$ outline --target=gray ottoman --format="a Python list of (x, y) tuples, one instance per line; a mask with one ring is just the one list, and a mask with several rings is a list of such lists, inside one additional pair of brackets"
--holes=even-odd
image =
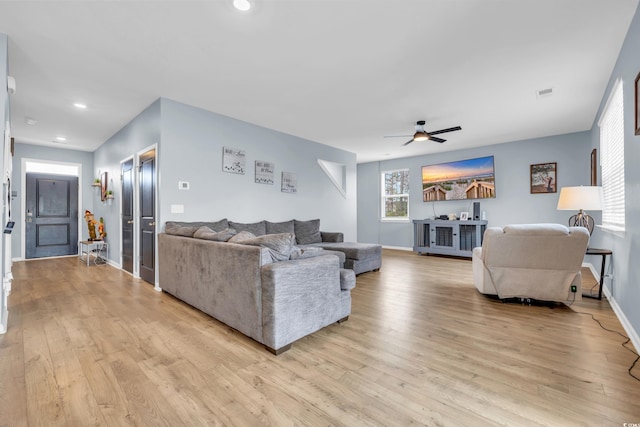
[(346, 256), (344, 268), (353, 270), (356, 275), (370, 271), (378, 271), (381, 267), (381, 262), (382, 246), (378, 244), (374, 244), (351, 242), (342, 242), (332, 243), (325, 242), (312, 244), (314, 246), (321, 247), (326, 250), (337, 251), (343, 252)]

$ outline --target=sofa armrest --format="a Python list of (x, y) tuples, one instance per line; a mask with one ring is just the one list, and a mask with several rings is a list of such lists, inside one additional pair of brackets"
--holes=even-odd
[(262, 287), (262, 301), (263, 343), (272, 349), (277, 350), (342, 318), (341, 305), (340, 270), (338, 257), (334, 255), (324, 255), (311, 258), (278, 262), (263, 266), (261, 275)]
[(322, 242), (329, 242), (336, 243), (343, 242), (344, 240), (344, 236), (342, 232), (325, 232), (321, 231), (321, 234)]

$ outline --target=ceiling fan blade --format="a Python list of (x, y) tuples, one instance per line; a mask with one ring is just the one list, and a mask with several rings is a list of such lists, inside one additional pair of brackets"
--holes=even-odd
[(403, 146), (405, 146), (415, 141), (413, 140), (415, 139), (412, 139), (403, 144)]
[(439, 143), (443, 143), (447, 140), (436, 137), (431, 136), (429, 139), (432, 141), (434, 141)]
[(413, 136), (411, 135), (386, 135), (382, 137), (385, 138), (397, 138), (401, 137), (404, 138)]
[(439, 134), (444, 133), (461, 130), (461, 127), (459, 126), (455, 126), (457, 127), (446, 128), (448, 129), (443, 129), (431, 132), (427, 132), (431, 135), (435, 135)]

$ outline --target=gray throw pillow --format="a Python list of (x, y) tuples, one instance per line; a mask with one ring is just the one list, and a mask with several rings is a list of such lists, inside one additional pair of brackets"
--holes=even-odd
[(225, 218), (215, 222), (207, 222), (202, 225), (204, 225), (208, 227), (212, 230), (216, 232), (219, 232), (225, 230), (229, 228), (229, 224), (228, 220)]
[(250, 239), (237, 242), (242, 244), (262, 247), (267, 248), (274, 262), (288, 260), (294, 247), (294, 242), (295, 236), (291, 233), (282, 233), (278, 234), (271, 234), (257, 237)]
[(234, 230), (228, 228), (224, 230), (217, 232), (213, 230), (206, 226), (201, 226), (193, 235), (194, 239), (195, 238), (214, 241), (225, 242), (227, 241), (236, 234)]
[(294, 220), (294, 227), (297, 244), (302, 245), (317, 243), (321, 243), (322, 239), (320, 231), (320, 222), (319, 218), (314, 220), (304, 221)]
[(228, 242), (236, 243), (240, 243), (246, 240), (248, 240), (252, 239), (256, 237), (253, 233), (246, 231), (240, 231), (228, 240)]
[(182, 222), (168, 221), (165, 225), (165, 231), (167, 234), (188, 237), (192, 237), (195, 232), (200, 226), (193, 223), (186, 222)]
[(266, 234), (273, 234), (290, 233), (295, 234), (294, 223), (293, 219), (288, 221), (275, 223), (267, 221), (265, 221), (266, 229)]
[(229, 226), (234, 229), (238, 232), (242, 231), (246, 231), (250, 232), (256, 236), (266, 235), (266, 228), (265, 221), (255, 222), (257, 223), (241, 223), (229, 221)]

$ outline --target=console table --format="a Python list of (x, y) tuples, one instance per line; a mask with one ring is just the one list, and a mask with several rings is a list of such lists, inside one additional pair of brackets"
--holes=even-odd
[(427, 219), (423, 220), (413, 220), (414, 228), (414, 243), (413, 250), (419, 253), (448, 255), (466, 257), (471, 257), (473, 248), (482, 245), (482, 238), (487, 225), (487, 221), (481, 220), (450, 220)]
[(96, 265), (100, 263), (104, 265), (107, 261), (108, 251), (108, 244), (104, 241), (79, 241), (80, 256), (80, 260), (84, 260), (86, 256), (86, 263), (88, 267), (90, 264), (91, 257), (94, 257), (93, 261)]
[(584, 297), (592, 298), (600, 300), (602, 299), (602, 295), (604, 282), (605, 271), (606, 261), (606, 257), (612, 255), (612, 251), (607, 249), (587, 248), (586, 255), (600, 255), (602, 258), (600, 275), (598, 296), (593, 296), (589, 294), (589, 295), (583, 293)]

